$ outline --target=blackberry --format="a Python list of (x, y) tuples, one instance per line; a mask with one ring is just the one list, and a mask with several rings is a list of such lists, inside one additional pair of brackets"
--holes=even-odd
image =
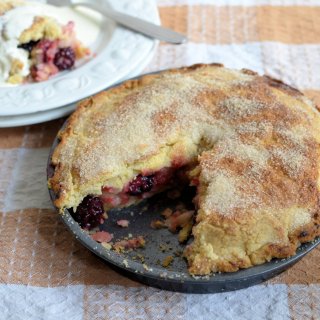
[(103, 204), (99, 197), (87, 196), (86, 196), (81, 203), (77, 208), (76, 212), (72, 212), (71, 216), (72, 215), (74, 219), (78, 222), (83, 229), (85, 229), (89, 230), (99, 225), (103, 220), (103, 215), (104, 211)]
[(30, 54), (32, 50), (39, 42), (40, 41), (31, 41), (27, 43), (25, 43), (18, 45), (19, 46), (17, 47), (25, 50), (29, 52), (29, 54)]
[(151, 190), (154, 184), (154, 175), (144, 176), (140, 174), (138, 176), (129, 183), (129, 185), (127, 193), (134, 196), (140, 195), (146, 192), (152, 191)]
[(55, 53), (54, 62), (55, 66), (61, 71), (70, 69), (74, 66), (75, 62), (75, 58), (76, 58), (74, 50), (70, 47), (65, 47), (67, 48), (60, 48), (56, 54)]

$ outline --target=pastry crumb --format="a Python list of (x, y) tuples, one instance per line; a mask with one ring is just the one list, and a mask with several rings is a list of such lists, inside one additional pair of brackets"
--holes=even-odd
[(162, 262), (162, 266), (166, 268), (173, 262), (174, 258), (174, 257), (170, 255), (170, 256), (165, 257), (165, 258)]
[(193, 223), (194, 222), (190, 221), (189, 222), (185, 224), (181, 230), (179, 231), (178, 238), (179, 243), (183, 243), (187, 241), (187, 240), (191, 234), (192, 229), (193, 225)]
[(148, 271), (152, 271), (153, 269), (148, 266), (148, 265), (144, 263), (143, 265), (142, 265), (145, 270)]
[(106, 242), (102, 242), (101, 245), (108, 250), (109, 250), (113, 247), (112, 246), (111, 244)]
[(157, 229), (166, 228), (166, 226), (164, 222), (160, 220), (153, 220), (150, 225), (152, 227), (150, 228)]
[[(160, 214), (165, 217), (165, 220), (153, 220), (149, 226), (154, 229), (168, 228), (171, 232), (175, 233), (175, 232), (179, 231), (178, 238), (179, 243), (183, 243), (187, 241), (191, 235), (192, 229), (194, 222), (193, 220), (195, 211), (191, 210), (182, 209), (173, 211), (172, 209), (167, 208)], [(164, 251), (162, 245), (160, 245), (160, 250)], [(178, 207), (181, 208), (181, 206)]]
[(114, 250), (118, 252), (122, 252), (126, 250), (135, 250), (133, 249), (141, 248), (145, 246), (145, 239), (141, 236), (127, 240), (121, 240), (114, 243), (113, 248)]

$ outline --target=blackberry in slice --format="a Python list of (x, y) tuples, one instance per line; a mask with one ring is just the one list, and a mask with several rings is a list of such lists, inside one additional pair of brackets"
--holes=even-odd
[(99, 225), (100, 225), (103, 220), (103, 215), (104, 211), (103, 204), (99, 197), (90, 196), (86, 196), (78, 207), (76, 211), (71, 213), (72, 217), (78, 222), (83, 229), (85, 229), (89, 230)]
[(60, 48), (56, 54), (55, 55), (54, 59), (54, 63), (59, 70), (61, 71), (70, 69), (74, 66), (76, 57), (74, 50), (70, 47), (65, 47), (67, 48)]
[(32, 50), (39, 42), (40, 41), (31, 41), (27, 43), (25, 43), (18, 45), (19, 46), (17, 47), (25, 50), (29, 52), (29, 54), (30, 54)]
[(127, 193), (134, 196), (140, 195), (146, 192), (152, 191), (151, 190), (154, 184), (154, 175), (144, 176), (140, 174), (132, 180), (129, 184), (128, 190)]

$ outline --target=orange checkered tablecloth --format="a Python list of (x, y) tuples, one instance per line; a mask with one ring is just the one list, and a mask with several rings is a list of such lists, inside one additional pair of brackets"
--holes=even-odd
[[(199, 295), (168, 292), (148, 287), (132, 281), (114, 271), (76, 241), (60, 221), (50, 202), (47, 191), (45, 170), (49, 149), (56, 134), (64, 119), (31, 126), (0, 130), (0, 272), (0, 319), (176, 319), (320, 319), (320, 247), (314, 250), (289, 270), (266, 283), (239, 291), (217, 294)], [(187, 34), (190, 40), (187, 44), (177, 46), (161, 43), (146, 72), (201, 62), (220, 62), (229, 67), (251, 69), (280, 79), (300, 89), (320, 104), (320, 0), (159, 0), (158, 5), (163, 25)]]

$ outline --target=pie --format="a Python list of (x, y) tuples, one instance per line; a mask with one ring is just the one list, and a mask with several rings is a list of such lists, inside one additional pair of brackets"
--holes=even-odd
[(70, 21), (65, 25), (59, 23), (55, 17), (51, 16), (50, 7), (39, 4), (16, 0), (2, 0), (0, 4), (0, 82), (14, 84), (19, 84), (29, 82), (38, 82), (46, 80), (50, 77), (62, 71), (73, 69), (76, 61), (89, 55), (90, 51), (76, 38), (74, 21)]
[(192, 231), (194, 239), (184, 252), (191, 274), (206, 275), (215, 272), (230, 272), (260, 264), (275, 258), (284, 258), (294, 255), (301, 243), (311, 241), (320, 235), (319, 198), (320, 116), (314, 104), (299, 91), (267, 76), (261, 76), (249, 70), (230, 70), (219, 64), (193, 66), (147, 75), (135, 80), (131, 80), (81, 102), (76, 111), (69, 119), (66, 126), (59, 134), (60, 141), (52, 156), (52, 164), (55, 169), (49, 185), (56, 195), (55, 204), (62, 213), (66, 208), (70, 208), (83, 228), (89, 229), (101, 223), (103, 211), (112, 207), (127, 206), (164, 190), (175, 183), (189, 183), (197, 187), (197, 194), (193, 201), (197, 210), (196, 221)]

